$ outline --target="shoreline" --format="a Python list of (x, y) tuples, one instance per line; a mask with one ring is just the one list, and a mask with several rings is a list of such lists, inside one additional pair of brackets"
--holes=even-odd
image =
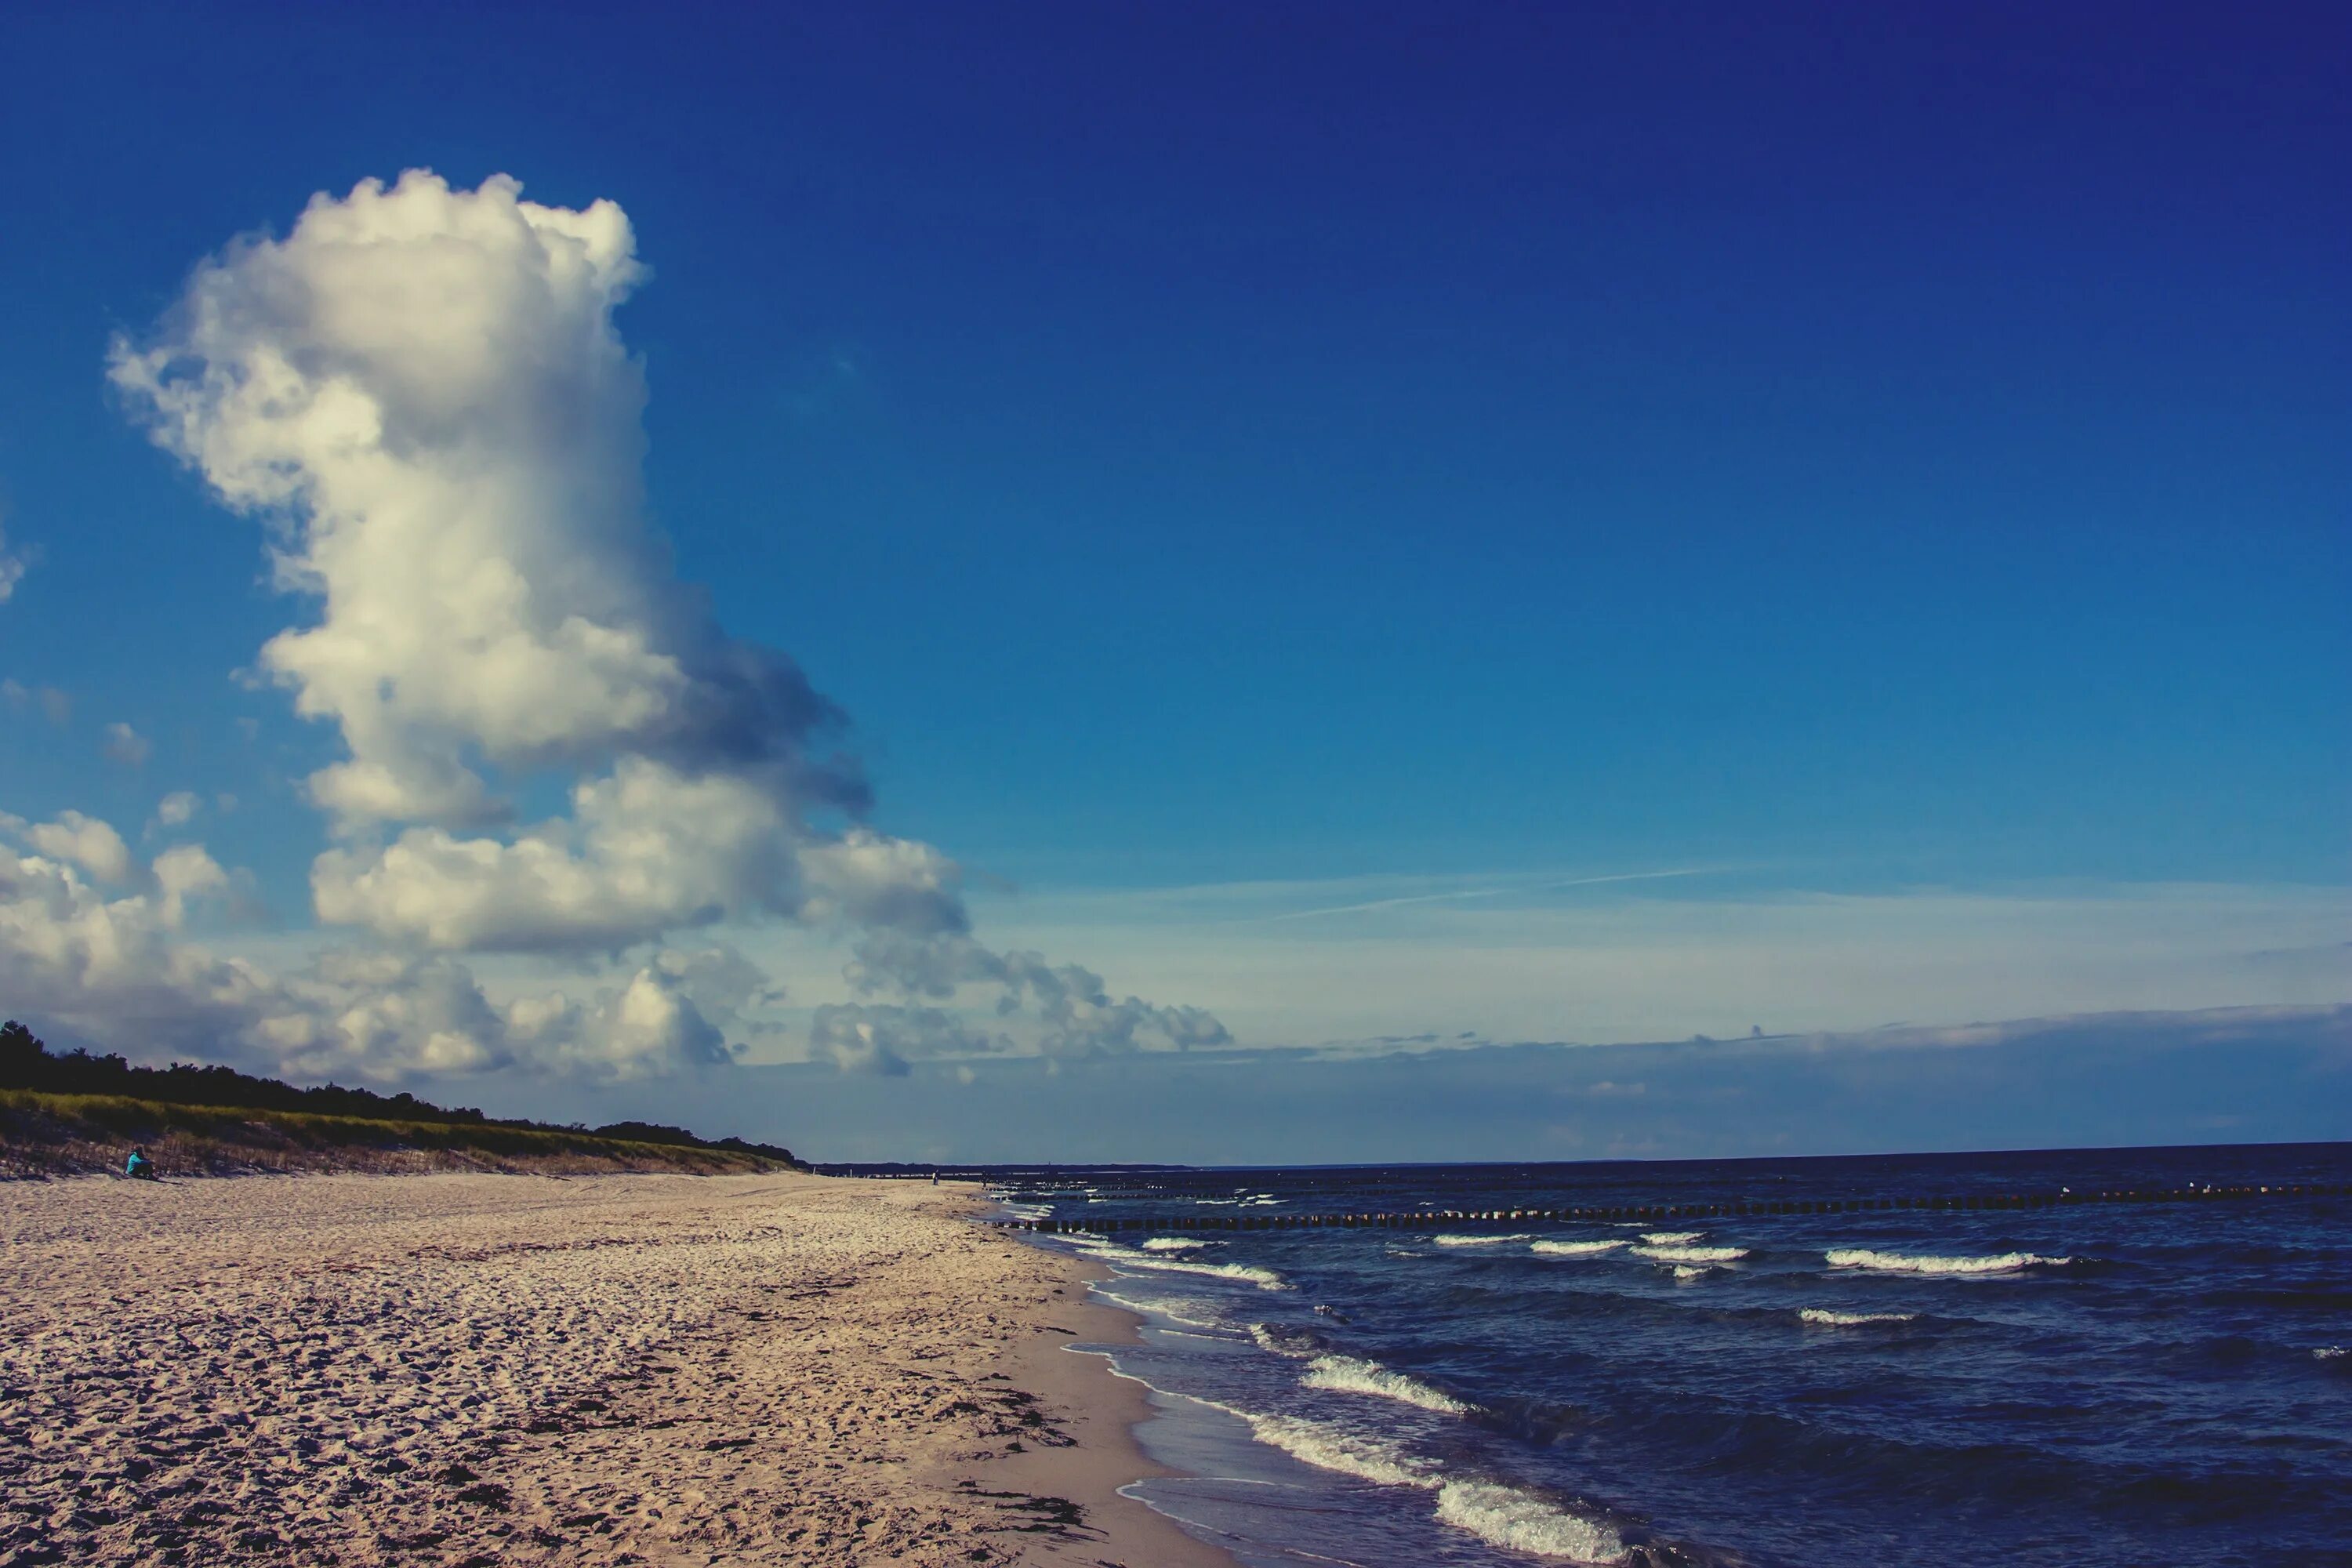
[(1075, 1448), (999, 1458), (994, 1468), (1013, 1484), (1066, 1492), (1085, 1503), (1103, 1531), (1098, 1559), (1136, 1568), (1241, 1568), (1228, 1552), (1191, 1533), (1172, 1517), (1120, 1489), (1139, 1481), (1182, 1474), (1145, 1453), (1137, 1429), (1154, 1416), (1146, 1385), (1116, 1372), (1109, 1355), (1073, 1351), (1084, 1344), (1139, 1345), (1142, 1318), (1132, 1310), (1097, 1301), (1088, 1288), (1094, 1280), (1112, 1278), (1108, 1268), (1083, 1259), (1044, 1254), (1065, 1270), (1078, 1292), (1073, 1305), (1055, 1308), (1055, 1321), (1076, 1325), (1060, 1342), (1036, 1342), (1017, 1380), (1065, 1411), (1063, 1422), (1077, 1439)]
[[(1077, 1441), (1069, 1448), (1000, 1457), (992, 1466), (1008, 1483), (1077, 1494), (1103, 1531), (1097, 1555), (1084, 1561), (1120, 1568), (1241, 1568), (1230, 1552), (1192, 1534), (1174, 1519), (1120, 1489), (1140, 1480), (1181, 1474), (1146, 1454), (1137, 1429), (1153, 1415), (1145, 1384), (1117, 1373), (1108, 1355), (1073, 1352), (1076, 1345), (1140, 1345), (1143, 1315), (1097, 1300), (1091, 1286), (1115, 1275), (1098, 1261), (1013, 1239), (1013, 1233), (973, 1224), (989, 1239), (1042, 1261), (1066, 1279), (1068, 1293), (1042, 1307), (1038, 1326), (1050, 1337), (1034, 1337), (1018, 1355), (1015, 1380), (1055, 1405)], [(947, 1183), (939, 1189), (970, 1202), (972, 1211), (957, 1216), (969, 1224), (997, 1206), (975, 1183)]]
[(0, 1185), (0, 1552), (71, 1562), (748, 1564), (1050, 1564), (1074, 1568), (1234, 1568), (1234, 1559), (1118, 1489), (1166, 1470), (1145, 1456), (1133, 1427), (1150, 1414), (1143, 1389), (1069, 1344), (1132, 1342), (1137, 1319), (1090, 1299), (1087, 1265), (971, 1223), (987, 1205), (976, 1189), (808, 1176), (461, 1175), (263, 1177), (151, 1184), (84, 1179)]

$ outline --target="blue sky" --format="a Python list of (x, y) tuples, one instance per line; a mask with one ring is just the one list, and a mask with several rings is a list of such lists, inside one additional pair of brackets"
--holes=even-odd
[[(343, 938), (312, 910), (311, 863), (337, 835), (302, 782), (351, 747), (268, 679), (231, 679), (318, 606), (265, 580), (261, 530), (155, 445), (138, 395), (109, 381), (110, 342), (156, 343), (196, 264), (242, 234), (289, 235), (310, 195), (428, 167), (462, 193), (503, 172), (551, 208), (617, 203), (649, 269), (611, 319), (644, 371), (646, 516), (730, 638), (787, 652), (850, 717), (882, 832), (953, 858), (981, 936), (1046, 946), (1127, 993), (1214, 1012), (1247, 1047), (1460, 1028), (1488, 1038), (1670, 1039), (1763, 1009), (1776, 1029), (2343, 999), (2351, 757), (2346, 425), (2352, 126), (2333, 71), (2347, 27), (2330, 8), (1977, 7), (1940, 16), (1860, 6), (1768, 14), (1627, 6), (1087, 6), (822, 8), (678, 20), (594, 7), (556, 25), (520, 9), (58, 8), (11, 16), (0, 57), (0, 547), (26, 564), (0, 615), (0, 809), (30, 825), (86, 812), (152, 858), (155, 801), (182, 790), (234, 896), (177, 939), (299, 963)], [(786, 979), (777, 1029), (802, 1029), (858, 936), (836, 919), (751, 919), (731, 904), (710, 937)], [(523, 822), (554, 815), (593, 766), (532, 756), (498, 772)], [(1421, 955), (1430, 984), (1376, 1010), (1332, 1001)], [(565, 973), (625, 974), (646, 947), (559, 955)], [(100, 1037), (117, 1014), (55, 1005), (52, 1027)], [(152, 747), (137, 767), (100, 754), (113, 721)], [(524, 958), (468, 957), (495, 992)], [(749, 1040), (753, 1061), (803, 1051), (782, 1034)], [(1203, 937), (1200, 909), (1249, 907)]]

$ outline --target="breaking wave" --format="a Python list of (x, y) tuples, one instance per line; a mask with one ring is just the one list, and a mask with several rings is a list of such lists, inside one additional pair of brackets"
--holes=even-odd
[(1270, 1352), (1293, 1359), (1308, 1359), (1319, 1353), (1320, 1342), (1310, 1333), (1264, 1322), (1253, 1322), (1248, 1325), (1248, 1331), (1258, 1347)]
[(1301, 1386), (1384, 1397), (1441, 1414), (1468, 1415), (1476, 1407), (1409, 1376), (1372, 1362), (1342, 1355), (1329, 1354), (1316, 1358), (1301, 1380)]
[(1307, 1464), (1381, 1485), (1434, 1488), (1436, 1465), (1387, 1439), (1297, 1417), (1265, 1416), (1249, 1418), (1255, 1436)]
[(1659, 1245), (1633, 1247), (1633, 1255), (1659, 1261), (1686, 1264), (1714, 1264), (1732, 1261), (1748, 1257), (1750, 1253), (1747, 1248), (1727, 1246), (1708, 1247)]
[(1641, 1237), (1643, 1242), (1656, 1246), (1664, 1246), (1685, 1244), (1698, 1241), (1704, 1233), (1696, 1231), (1663, 1232), (1643, 1233)]
[(1801, 1322), (1822, 1326), (1858, 1326), (1877, 1323), (1912, 1321), (1918, 1314), (1907, 1312), (1853, 1312), (1808, 1308), (1799, 1313)]
[(1626, 1563), (1630, 1555), (1617, 1531), (1603, 1522), (1568, 1512), (1525, 1490), (1487, 1480), (1446, 1478), (1435, 1461), (1413, 1453), (1391, 1440), (1332, 1424), (1288, 1416), (1258, 1415), (1211, 1401), (1202, 1401), (1245, 1422), (1257, 1438), (1308, 1465), (1383, 1486), (1408, 1487), (1436, 1494), (1435, 1515), (1443, 1522), (1473, 1534), (1493, 1545), (1600, 1568)]
[(1531, 1240), (1531, 1237), (1526, 1234), (1496, 1236), (1456, 1233), (1434, 1235), (1430, 1238), (1435, 1245), (1447, 1247), (1470, 1247), (1496, 1246)]
[(1067, 1237), (1072, 1246), (1091, 1257), (1126, 1268), (1169, 1273), (1181, 1273), (1244, 1281), (1266, 1290), (1291, 1289), (1289, 1282), (1275, 1270), (1250, 1265), (1190, 1261), (1131, 1248), (1095, 1237), (1080, 1234)]
[(1176, 1272), (1231, 1279), (1253, 1284), (1264, 1290), (1286, 1290), (1294, 1288), (1279, 1273), (1272, 1269), (1244, 1264), (1188, 1262), (1151, 1256), (1139, 1255), (1119, 1259), (1123, 1266), (1168, 1272)]
[(1183, 1237), (1160, 1237), (1145, 1240), (1139, 1245), (1143, 1250), (1153, 1252), (1186, 1252), (1199, 1250), (1213, 1245), (1222, 1246), (1221, 1242), (1216, 1243)]
[(1858, 1248), (1830, 1249), (1824, 1256), (1832, 1267), (1925, 1275), (1964, 1276), (2009, 1272), (2032, 1267), (2060, 1266), (2071, 1263), (2073, 1258), (2016, 1252), (1987, 1256), (1918, 1256), (1887, 1253)]
[(1436, 1515), (1442, 1521), (1467, 1531), (1496, 1546), (1584, 1564), (1610, 1565), (1625, 1563), (1630, 1557), (1618, 1532), (1604, 1523), (1561, 1510), (1518, 1489), (1482, 1481), (1460, 1480), (1445, 1483), (1440, 1489)]
[(1229, 1330), (1232, 1325), (1217, 1315), (1204, 1303), (1193, 1299), (1171, 1299), (1108, 1289), (1098, 1285), (1095, 1289), (1102, 1300), (1115, 1306), (1150, 1317), (1159, 1317), (1182, 1323), (1192, 1328), (1209, 1330)]
[(1626, 1245), (1621, 1238), (1580, 1241), (1535, 1241), (1529, 1250), (1539, 1255), (1563, 1257), (1588, 1257), (1608, 1252)]

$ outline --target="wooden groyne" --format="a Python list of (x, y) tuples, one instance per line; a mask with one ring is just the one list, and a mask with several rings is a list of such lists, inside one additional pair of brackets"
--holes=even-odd
[(2264, 1198), (2352, 1195), (2352, 1184), (2325, 1183), (1916, 1196), (1739, 1201), (1696, 1204), (1477, 1210), (1412, 1210), (1366, 1213), (1135, 1215), (993, 1221), (1005, 1228), (1046, 1233), (1100, 1233), (1142, 1230), (1171, 1232), (1345, 1228), (1433, 1229), (1454, 1226), (1566, 1223), (1670, 1223), (1706, 1219), (1872, 1212), (2037, 1210), (2090, 1205), (2239, 1202)]

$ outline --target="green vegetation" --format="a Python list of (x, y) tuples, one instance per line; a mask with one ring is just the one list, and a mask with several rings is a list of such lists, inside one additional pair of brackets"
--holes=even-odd
[(443, 1110), (408, 1095), (386, 1096), (333, 1086), (306, 1089), (220, 1068), (134, 1068), (118, 1056), (52, 1055), (23, 1025), (0, 1026), (0, 1176), (120, 1170), (127, 1149), (143, 1145), (165, 1175), (276, 1171), (404, 1172), (461, 1170), (583, 1173), (625, 1171), (719, 1173), (805, 1168), (786, 1149), (734, 1139), (705, 1141), (680, 1128), (626, 1121), (593, 1129), (489, 1119), (478, 1110)]

